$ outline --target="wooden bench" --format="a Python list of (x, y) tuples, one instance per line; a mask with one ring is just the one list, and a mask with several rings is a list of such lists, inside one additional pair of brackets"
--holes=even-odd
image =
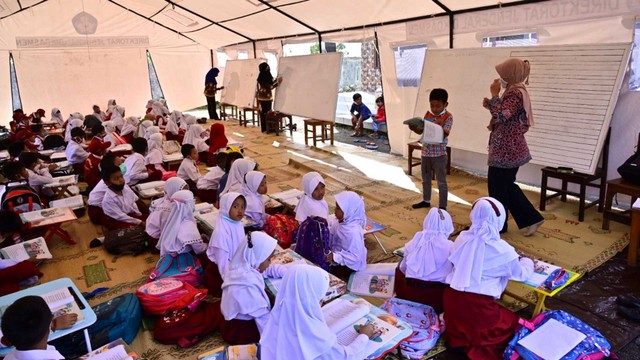
[(607, 182), (607, 186), (603, 214), (603, 220), (602, 229), (607, 230), (609, 229), (609, 225), (611, 220), (622, 223), (627, 225), (631, 224), (630, 210), (620, 212), (612, 209), (613, 198), (618, 194), (622, 194), (630, 196), (632, 205), (640, 196), (640, 186), (626, 181), (621, 178), (614, 179)]
[[(309, 146), (309, 139), (313, 139), (313, 146), (317, 148), (317, 140), (321, 140), (323, 143), (328, 139), (330, 140), (330, 144), (333, 145), (334, 143), (334, 122), (332, 121), (309, 119), (305, 119), (304, 122), (305, 144)], [(318, 129), (320, 130), (318, 133)]]
[[(421, 158), (422, 144), (418, 141), (414, 142), (408, 143), (408, 175), (412, 175), (412, 168), (416, 166), (421, 166)], [(448, 145), (446, 148), (447, 156), (447, 175), (450, 175), (451, 163), (451, 149)], [(413, 154), (414, 150), (419, 150), (419, 156), (414, 158)], [(435, 172), (433, 176), (435, 180)]]

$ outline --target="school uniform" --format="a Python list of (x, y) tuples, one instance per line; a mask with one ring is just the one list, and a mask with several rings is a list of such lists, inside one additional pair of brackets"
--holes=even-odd
[(261, 228), (264, 224), (266, 219), (265, 206), (261, 194), (257, 193), (258, 188), (265, 177), (265, 174), (257, 171), (250, 171), (245, 177), (245, 183), (242, 190), (242, 194), (245, 198), (246, 202), (245, 217), (246, 217), (252, 220)]
[(67, 159), (71, 165), (74, 165), (74, 170), (76, 165), (84, 166), (84, 163), (89, 156), (89, 154), (82, 146), (82, 145), (72, 140), (67, 145), (65, 150), (65, 154)]
[(120, 135), (127, 143), (131, 143), (138, 128), (139, 119), (136, 117), (127, 117), (123, 126), (121, 130)]
[(219, 195), (223, 195), (229, 192), (241, 192), (243, 187), (245, 175), (250, 171), (254, 170), (256, 166), (256, 163), (250, 160), (244, 159), (239, 159), (234, 161), (230, 168), (226, 184), (222, 191)]
[(93, 224), (100, 225), (104, 225), (108, 221), (103, 211), (102, 206), (103, 199), (108, 187), (101, 179), (92, 190), (89, 194), (88, 201), (88, 214), (90, 219)]
[(147, 219), (145, 229), (148, 235), (155, 239), (159, 239), (161, 235), (164, 226), (171, 210), (171, 203), (170, 198), (177, 192), (186, 188), (188, 188), (186, 182), (180, 178), (174, 177), (167, 180), (164, 187), (165, 196), (155, 200), (151, 203), (149, 216)]
[(354, 360), (362, 359), (366, 356), (364, 352), (369, 340), (365, 334), (359, 334), (348, 346), (338, 344), (335, 334), (330, 330), (325, 321), (320, 305), (320, 300), (324, 297), (329, 285), (329, 278), (327, 274), (317, 267), (309, 265), (298, 265), (287, 270), (275, 300), (275, 304), (260, 342), (262, 358), (274, 360), (297, 359), (331, 360), (335, 359)]
[(105, 215), (108, 220), (104, 225), (106, 227), (110, 230), (135, 226), (140, 224), (140, 223), (147, 218), (140, 212), (136, 203), (138, 198), (131, 188), (129, 186), (125, 185), (122, 191), (122, 195), (119, 195), (109, 188), (106, 190), (102, 203), (102, 207)]
[(217, 192), (219, 188), (220, 180), (225, 173), (223, 169), (217, 166), (216, 166), (208, 172), (203, 176), (199, 178), (196, 185), (197, 189), (196, 194), (200, 200), (204, 202), (215, 203), (217, 202)]
[(364, 208), (364, 203), (361, 197), (355, 193), (350, 191), (345, 191), (335, 195), (336, 202), (344, 212), (344, 217), (341, 223), (338, 219), (331, 219), (328, 226), (332, 236), (331, 249), (333, 256), (333, 263), (338, 264), (331, 267), (331, 272), (335, 275), (342, 278), (348, 278), (351, 272), (364, 270), (366, 266), (367, 255), (367, 251), (364, 245), (364, 226), (366, 223), (366, 216)]
[(225, 129), (223, 123), (215, 123), (210, 126), (209, 149), (209, 157), (207, 165), (212, 166), (216, 165), (216, 161), (217, 153), (225, 151), (228, 144), (228, 139), (225, 134)]
[(503, 353), (519, 324), (519, 316), (494, 301), (499, 298), (506, 287), (509, 280), (525, 281), (533, 271), (533, 262), (527, 258), (520, 259), (513, 247), (500, 238), (499, 233), (506, 219), (505, 209), (496, 199), (485, 197), (477, 200), (473, 205), (470, 216), (472, 223), (470, 229), (461, 233), (455, 241), (449, 259), (453, 265), (453, 270), (445, 279), (451, 286), (445, 289), (443, 299), (447, 328), (446, 339), (448, 347), (462, 348), (470, 359), (501, 359)]
[(65, 357), (57, 351), (55, 347), (51, 345), (47, 345), (47, 350), (13, 350), (3, 358), (6, 360), (54, 360), (65, 359)]
[(207, 163), (208, 159), (208, 155), (209, 147), (201, 136), (204, 132), (204, 129), (198, 124), (192, 124), (189, 128), (184, 137), (182, 144), (190, 144), (194, 146), (198, 152), (200, 162)]
[[(83, 126), (82, 115), (78, 113), (73, 113), (75, 114), (72, 114), (70, 119), (68, 119), (68, 121), (67, 126), (65, 130), (65, 134), (64, 138), (65, 142), (72, 142), (71, 135), (71, 130), (74, 128)], [(81, 116), (78, 119), (77, 116)]]
[(196, 161), (189, 158), (184, 158), (178, 170), (177, 175), (179, 177), (186, 181), (190, 189), (195, 189), (197, 182), (200, 177), (199, 171), (196, 165)]
[(194, 219), (193, 210), (195, 206), (195, 200), (193, 194), (188, 190), (180, 190), (173, 194), (170, 200), (170, 204), (171, 209), (163, 228), (158, 242), (156, 246), (160, 251), (160, 255), (177, 254), (193, 251), (196, 255), (202, 253), (208, 248), (203, 242)]
[(124, 164), (127, 170), (124, 176), (127, 185), (132, 186), (149, 179), (149, 174), (145, 165), (145, 161), (143, 155), (138, 153), (134, 153), (125, 160)]
[(106, 134), (103, 140), (111, 143), (109, 150), (110, 150), (116, 146), (126, 144), (127, 142), (126, 140), (116, 133), (116, 128), (115, 124), (111, 121), (107, 121), (102, 124), (105, 128)]
[(205, 286), (212, 295), (221, 293), (222, 280), (225, 274), (235, 252), (241, 242), (245, 237), (244, 228), (241, 222), (232, 220), (229, 216), (229, 212), (233, 203), (242, 194), (233, 192), (221, 196), (218, 217), (206, 252), (208, 259), (213, 263), (205, 269)]
[(39, 194), (44, 194), (48, 196), (52, 195), (50, 190), (47, 192), (42, 190), (49, 190), (47, 189), (43, 189), (43, 185), (53, 183), (54, 179), (50, 174), (48, 170), (44, 169), (37, 173), (33, 170), (29, 169), (26, 169), (28, 174), (28, 181), (29, 185)]
[(316, 172), (309, 172), (302, 177), (303, 191), (304, 192), (297, 205), (294, 211), (296, 220), (301, 224), (308, 216), (318, 216), (327, 219), (329, 215), (329, 208), (327, 203), (324, 199), (316, 200), (312, 197), (312, 195), (319, 183), (324, 183), (322, 176)]
[(431, 208), (423, 223), (423, 230), (415, 234), (414, 238), (405, 245), (405, 254), (396, 271), (395, 285), (396, 297), (428, 305), (434, 308), (436, 312), (441, 313), (443, 309), (442, 301), (444, 290), (447, 286), (445, 279), (453, 269), (452, 263), (448, 260), (453, 244), (448, 238), (454, 229), (450, 215), (445, 210)]
[(165, 136), (167, 141), (174, 140), (182, 143), (184, 135), (180, 136), (180, 128), (178, 127), (178, 123), (182, 117), (182, 113), (178, 111), (173, 111), (170, 116), (165, 129)]
[(102, 161), (102, 156), (98, 156), (91, 153), (84, 163), (84, 170), (83, 172), (84, 176), (84, 180), (90, 187), (94, 187), (101, 180), (101, 176), (99, 166), (101, 159)]

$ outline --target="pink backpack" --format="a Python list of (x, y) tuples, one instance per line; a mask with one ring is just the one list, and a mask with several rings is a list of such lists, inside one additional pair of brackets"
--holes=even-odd
[(149, 277), (149, 281), (152, 281), (163, 278), (173, 278), (181, 281), (194, 287), (198, 287), (202, 284), (204, 276), (203, 269), (198, 258), (194, 257), (191, 253), (184, 253), (178, 254), (172, 253), (161, 256), (155, 267)]
[(171, 310), (177, 310), (187, 308), (193, 311), (201, 301), (207, 294), (207, 289), (197, 289), (192, 286), (174, 278), (163, 278), (140, 286), (136, 291), (136, 295), (140, 301), (144, 313), (152, 315), (161, 315)]

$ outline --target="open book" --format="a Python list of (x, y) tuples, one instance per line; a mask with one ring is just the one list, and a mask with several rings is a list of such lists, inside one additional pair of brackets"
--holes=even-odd
[(163, 162), (176, 161), (181, 160), (183, 159), (183, 155), (179, 152), (178, 153), (168, 154), (164, 154), (163, 157)]
[(69, 175), (67, 176), (62, 176), (54, 178), (55, 179), (51, 182), (46, 184), (41, 185), (45, 188), (58, 187), (63, 186), (76, 185), (78, 181), (77, 180), (76, 175)]
[(528, 279), (524, 281), (524, 284), (532, 287), (537, 288), (544, 287), (543, 283), (555, 269), (561, 269), (561, 267), (550, 264), (540, 260), (536, 260), (534, 263), (534, 271)]
[(395, 270), (398, 264), (396, 263), (381, 263), (377, 264), (368, 264), (365, 270), (352, 273), (350, 276), (347, 288), (352, 293), (359, 295), (386, 298), (391, 298), (394, 292)]
[(194, 213), (203, 211), (207, 210), (215, 208), (214, 207), (214, 205), (210, 203), (204, 202), (203, 202), (195, 205), (195, 208)]
[(298, 205), (299, 201), (303, 194), (301, 190), (293, 188), (295, 189), (291, 189), (284, 191), (280, 192), (271, 194), (268, 196), (281, 202), (286, 205), (291, 207), (295, 207)]
[(385, 345), (402, 331), (395, 326), (370, 313), (369, 305), (355, 304), (350, 301), (341, 299), (337, 299), (322, 307), (322, 311), (326, 322), (332, 332), (336, 334), (338, 343), (346, 346), (352, 343), (358, 335), (358, 329), (367, 324), (373, 324), (375, 330), (381, 331), (381, 334), (377, 337), (368, 341), (364, 355), (367, 357), (372, 354)]
[(122, 144), (115, 146), (108, 151), (112, 152), (123, 152), (132, 151), (133, 149), (131, 144)]
[(54, 200), (50, 202), (50, 208), (66, 208), (77, 209), (85, 207), (84, 201), (82, 195), (77, 195), (71, 197), (59, 199), (60, 200)]
[(70, 167), (71, 164), (67, 161), (61, 161), (54, 163), (60, 167), (58, 168), (63, 168)]
[(81, 360), (91, 359), (92, 360), (134, 360), (139, 359), (139, 357), (122, 338), (119, 338), (79, 358)]
[(34, 256), (38, 259), (51, 259), (52, 255), (49, 250), (43, 237), (39, 237), (34, 239), (0, 249), (0, 255), (4, 259), (10, 259), (19, 262), (26, 260)]
[(82, 320), (84, 317), (77, 302), (76, 301), (68, 288), (65, 287), (40, 295), (45, 301), (51, 310), (54, 317), (56, 317), (67, 314), (73, 313), (78, 315), (78, 321)]
[(64, 208), (51, 208), (49, 209), (38, 210), (34, 211), (21, 213), (20, 216), (24, 223), (37, 223), (44, 220), (64, 216), (65, 214)]
[(66, 155), (64, 151), (58, 151), (52, 154), (51, 153), (50, 160), (54, 162), (67, 160), (66, 157)]
[(424, 127), (422, 135), (420, 142), (424, 144), (439, 144), (443, 143), (444, 137), (444, 132), (442, 126), (432, 122), (428, 121), (424, 121)]
[(165, 181), (154, 181), (135, 185), (135, 189), (141, 197), (148, 198), (155, 196), (162, 195), (164, 194), (164, 189)]

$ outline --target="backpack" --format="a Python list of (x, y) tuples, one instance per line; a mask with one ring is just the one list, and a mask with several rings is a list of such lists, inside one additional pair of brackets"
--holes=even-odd
[(627, 181), (636, 185), (640, 185), (640, 150), (626, 160), (617, 170), (623, 179)]
[(10, 210), (18, 214), (25, 212), (40, 210), (44, 208), (38, 194), (28, 185), (15, 185), (17, 186), (8, 187), (4, 194), (2, 195), (1, 204), (2, 209)]
[(265, 223), (264, 232), (276, 239), (281, 247), (285, 249), (290, 247), (294, 238), (299, 225), (292, 215), (275, 214), (268, 217)]
[(178, 254), (172, 253), (161, 256), (156, 266), (152, 271), (149, 277), (149, 281), (152, 281), (163, 278), (173, 278), (198, 288), (203, 283), (204, 274), (203, 269), (200, 263), (199, 259), (195, 258), (191, 253), (184, 253)]
[(610, 345), (600, 332), (599, 332), (572, 315), (560, 310), (542, 312), (530, 321), (523, 321), (523, 326), (517, 330), (505, 351), (503, 357), (504, 360), (513, 360), (517, 359), (534, 360), (540, 360), (541, 358), (524, 347), (518, 344), (518, 342), (550, 319), (554, 319), (586, 335), (586, 338), (560, 359), (567, 360), (579, 359), (588, 360), (596, 360), (603, 359), (610, 356)]
[(49, 135), (44, 138), (43, 145), (43, 149), (45, 150), (60, 149), (58, 148), (64, 149), (66, 144), (63, 136), (59, 135)]
[(107, 252), (114, 255), (123, 255), (130, 254), (135, 256), (144, 252), (147, 248), (147, 235), (143, 227), (139, 226), (125, 228), (112, 230), (107, 232), (103, 244)]
[[(95, 313), (97, 318), (96, 322), (88, 328), (91, 344), (93, 348), (98, 348), (120, 338), (121, 338), (127, 343), (131, 343), (137, 335), (142, 322), (142, 311), (139, 300), (133, 293), (128, 293), (97, 305), (92, 308)], [(49, 342), (67, 358), (76, 358), (86, 353), (86, 343), (83, 331), (78, 331), (59, 339)]]
[(325, 260), (330, 252), (331, 234), (329, 230), (327, 220), (321, 217), (315, 216), (313, 217), (309, 216), (300, 226), (296, 235), (296, 244), (295, 251), (303, 257), (325, 269), (329, 272), (330, 264)]
[(176, 344), (183, 348), (191, 347), (197, 343), (205, 336), (219, 329), (222, 316), (218, 304), (203, 302), (193, 311), (186, 309), (174, 310), (158, 318), (155, 324), (153, 336), (155, 340), (163, 344)]
[(163, 278), (148, 283), (141, 286), (136, 290), (136, 295), (140, 301), (144, 313), (152, 315), (162, 315), (171, 310), (179, 310), (184, 308), (195, 309), (200, 301), (206, 296), (208, 291), (205, 289), (197, 289), (190, 285), (173, 278)]
[(435, 346), (441, 333), (438, 315), (432, 307), (422, 304), (398, 298), (390, 298), (379, 307), (392, 315), (409, 323), (413, 329), (413, 334), (407, 339), (401, 342), (399, 348), (402, 355), (410, 359), (420, 359)]

